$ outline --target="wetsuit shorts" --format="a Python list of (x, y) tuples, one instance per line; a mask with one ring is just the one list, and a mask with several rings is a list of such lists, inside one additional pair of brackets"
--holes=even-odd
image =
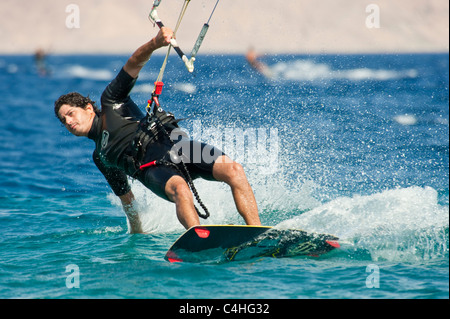
[[(181, 160), (184, 163), (192, 179), (201, 178), (212, 181), (217, 181), (213, 176), (213, 166), (218, 157), (225, 155), (222, 151), (215, 147), (201, 142), (192, 140), (185, 138), (178, 142), (174, 145), (168, 138), (164, 138), (148, 145), (144, 162), (147, 163), (160, 159), (176, 164), (182, 170)], [(147, 168), (137, 176), (138, 180), (158, 196), (162, 198), (170, 201), (165, 192), (165, 187), (169, 179), (174, 176), (180, 176), (185, 178), (181, 171), (172, 165), (158, 165)]]

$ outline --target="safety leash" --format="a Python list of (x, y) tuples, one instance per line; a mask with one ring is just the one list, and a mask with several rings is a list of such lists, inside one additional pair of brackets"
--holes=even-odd
[[(207, 208), (202, 201), (196, 189), (191, 176), (187, 167), (183, 160), (180, 160), (181, 168), (176, 164), (166, 160), (161, 159), (159, 160), (155, 160), (151, 162), (142, 165), (138, 168), (142, 171), (147, 168), (162, 165), (174, 168), (181, 174), (187, 183), (198, 203), (204, 211), (204, 214), (200, 213), (199, 209), (194, 205), (194, 207), (199, 217), (206, 219), (210, 216), (210, 214)], [(172, 145), (175, 145), (166, 129), (165, 128), (158, 118), (156, 118), (155, 121), (160, 130), (165, 134), (167, 138), (171, 141)]]

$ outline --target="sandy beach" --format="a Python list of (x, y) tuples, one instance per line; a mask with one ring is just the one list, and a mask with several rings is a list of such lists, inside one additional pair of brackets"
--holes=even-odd
[[(300, 0), (275, 1), (271, 0), (221, 0), (211, 21), (210, 28), (200, 53), (244, 53), (251, 45), (259, 52), (271, 54), (284, 53), (364, 53), (449, 52), (449, 3), (444, 0)], [(128, 54), (158, 31), (147, 18), (153, 1), (134, 0), (130, 2), (119, 0), (41, 0), (37, 1), (21, 0), (1, 0), (0, 5), (0, 54), (31, 54), (38, 48), (57, 54), (99, 53)], [(186, 52), (190, 51), (203, 24), (207, 21), (216, 0), (192, 0), (177, 35), (178, 42)], [(161, 19), (167, 26), (174, 26), (182, 5), (183, 0), (166, 0), (161, 2), (158, 12)]]

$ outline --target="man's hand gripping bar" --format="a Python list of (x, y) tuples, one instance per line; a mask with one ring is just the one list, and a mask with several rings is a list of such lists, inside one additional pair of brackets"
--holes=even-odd
[[(188, 71), (191, 73), (194, 71), (194, 66), (195, 56), (191, 57), (191, 59), (188, 59), (187, 57), (181, 49), (178, 44), (175, 38), (170, 39), (170, 43), (184, 63)], [(162, 0), (156, 0), (154, 3), (153, 7), (149, 15), (149, 17), (160, 29), (165, 26), (164, 25), (159, 17), (158, 17), (156, 9), (161, 1)]]

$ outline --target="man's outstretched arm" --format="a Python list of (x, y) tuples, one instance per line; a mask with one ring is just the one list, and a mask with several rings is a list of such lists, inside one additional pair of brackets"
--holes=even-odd
[(121, 201), (124, 211), (126, 214), (129, 222), (130, 228), (130, 233), (143, 233), (142, 224), (135, 206), (135, 199), (134, 195), (131, 190), (127, 194), (120, 196), (119, 197)]
[(133, 78), (137, 78), (141, 70), (148, 61), (154, 51), (162, 47), (169, 45), (171, 39), (173, 35), (173, 31), (169, 28), (163, 27), (159, 31), (156, 37), (139, 47), (128, 60), (124, 66), (124, 70)]

